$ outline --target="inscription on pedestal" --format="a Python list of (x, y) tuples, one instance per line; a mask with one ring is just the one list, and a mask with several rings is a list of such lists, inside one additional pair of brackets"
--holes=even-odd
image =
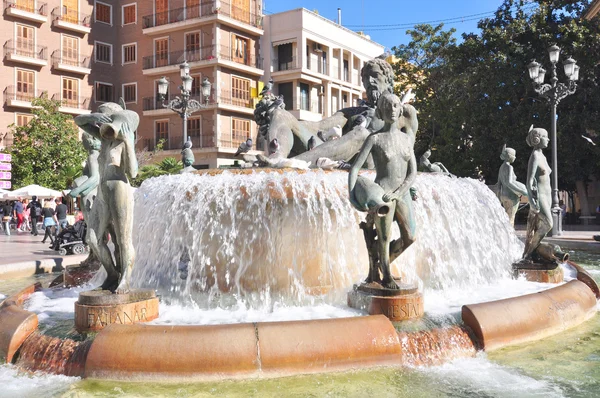
[(134, 310), (130, 313), (124, 312), (107, 312), (103, 309), (99, 309), (97, 313), (91, 308), (88, 313), (88, 328), (94, 329), (95, 328), (102, 328), (110, 324), (116, 323), (121, 324), (130, 324), (148, 321), (146, 314), (146, 308), (142, 308), (138, 310)]
[(112, 294), (104, 294), (98, 291), (81, 293), (79, 301), (75, 305), (75, 327), (80, 332), (96, 332), (111, 324), (132, 324), (146, 322), (156, 319), (158, 316), (158, 310), (159, 300), (155, 297), (148, 298), (149, 295), (154, 295), (154, 292), (143, 292), (147, 299), (136, 300), (132, 300), (133, 297), (139, 297), (143, 295), (139, 292), (132, 292), (128, 297)]
[(353, 291), (348, 293), (348, 305), (353, 308), (365, 310), (371, 315), (383, 314), (392, 321), (401, 321), (420, 318), (424, 315), (423, 298), (422, 294), (418, 292), (415, 287), (414, 293), (402, 294), (391, 296), (380, 296), (369, 294), (355, 287)]

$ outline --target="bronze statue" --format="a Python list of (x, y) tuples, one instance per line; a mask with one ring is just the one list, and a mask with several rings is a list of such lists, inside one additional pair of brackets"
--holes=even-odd
[[(276, 97), (272, 94), (265, 95), (255, 110), (255, 119), (259, 125), (259, 140), (269, 143), (276, 139), (279, 144), (279, 150), (269, 156), (257, 156), (261, 165), (272, 166), (278, 163), (278, 159), (291, 156), (296, 159), (315, 165), (319, 164), (318, 159), (325, 158), (335, 161), (349, 162), (358, 153), (367, 136), (372, 132), (380, 130), (386, 124), (376, 114), (376, 102), (382, 94), (393, 92), (394, 72), (390, 65), (383, 58), (376, 58), (365, 63), (361, 71), (362, 82), (367, 92), (367, 101), (360, 106), (345, 108), (337, 112), (332, 116), (319, 122), (299, 121), (282, 106), (274, 106)], [(415, 137), (418, 128), (417, 113), (413, 106), (406, 104), (397, 122), (398, 128), (403, 130), (410, 140), (411, 147), (414, 146)], [(342, 138), (325, 142), (319, 138), (319, 132), (328, 131), (338, 125), (342, 127)], [(308, 151), (308, 141), (315, 136), (313, 149)], [(410, 100), (410, 93), (404, 96), (405, 101)], [(368, 158), (368, 164), (373, 163)]]
[(436, 162), (432, 163), (429, 159), (431, 155), (431, 150), (427, 149), (424, 154), (420, 157), (419, 161), (419, 165), (424, 169), (422, 170), (426, 172), (437, 173), (443, 173), (448, 175), (452, 175), (451, 174), (444, 165), (440, 162)]
[[(75, 123), (85, 131), (101, 141), (101, 149), (99, 159), (99, 168), (100, 174), (98, 196), (94, 204), (94, 213), (98, 214), (98, 226), (94, 232), (98, 242), (98, 254), (101, 262), (107, 272), (107, 278), (101, 288), (115, 292), (128, 292), (130, 280), (135, 255), (132, 240), (134, 198), (129, 179), (137, 176), (138, 166), (134, 148), (134, 135), (139, 123), (139, 116), (133, 111), (125, 110), (125, 107), (115, 103), (104, 103), (98, 107), (99, 112), (86, 115), (80, 115), (75, 118)], [(115, 259), (114, 263), (105, 241), (99, 238), (104, 236), (108, 231), (115, 246)]]
[(98, 238), (95, 231), (98, 229), (99, 221), (99, 214), (94, 209), (94, 204), (96, 201), (98, 192), (97, 190), (100, 179), (100, 168), (98, 160), (100, 154), (101, 142), (98, 138), (86, 132), (82, 133), (82, 142), (84, 147), (88, 153), (88, 157), (83, 171), (83, 175), (75, 180), (75, 187), (68, 193), (73, 199), (81, 195), (81, 204), (85, 222), (87, 226), (87, 230), (85, 239), (90, 248), (90, 256), (86, 259), (85, 263), (92, 263), (99, 259)]
[[(378, 98), (375, 117), (385, 123), (380, 130), (367, 137), (349, 173), (349, 194), (351, 203), (359, 210), (368, 212), (367, 221), (361, 225), (369, 251), (370, 265), (366, 283), (376, 282), (389, 289), (399, 288), (391, 274), (390, 263), (415, 241), (415, 224), (410, 187), (417, 175), (416, 160), (413, 149), (414, 142), (409, 134), (403, 133), (398, 126), (398, 120), (403, 113), (403, 105), (398, 97), (389, 93), (383, 93)], [(369, 155), (372, 155), (376, 171), (375, 182), (357, 174)], [(397, 241), (391, 242), (393, 220), (400, 227), (401, 237)]]
[(541, 241), (552, 228), (553, 222), (551, 211), (551, 187), (550, 178), (551, 170), (543, 153), (543, 149), (547, 148), (549, 140), (547, 130), (540, 128), (531, 128), (527, 137), (527, 144), (533, 148), (532, 153), (529, 158), (527, 180), (526, 185), (530, 206), (523, 259), (533, 259), (533, 255), (540, 245)]
[(520, 197), (528, 195), (526, 186), (518, 181), (513, 169), (512, 164), (516, 158), (516, 151), (512, 148), (507, 148), (505, 144), (502, 149), (501, 158), (503, 162), (499, 170), (497, 184), (494, 189), (503, 207), (508, 215), (511, 225), (514, 225), (515, 216), (519, 206)]

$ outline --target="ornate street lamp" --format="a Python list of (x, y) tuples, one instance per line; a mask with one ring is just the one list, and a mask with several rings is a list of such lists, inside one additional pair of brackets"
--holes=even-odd
[(539, 63), (533, 61), (527, 66), (530, 78), (534, 81), (534, 89), (541, 97), (546, 99), (550, 103), (551, 109), (551, 131), (552, 153), (552, 204), (553, 224), (552, 235), (558, 236), (562, 234), (562, 223), (561, 210), (559, 206), (558, 189), (558, 176), (556, 126), (556, 109), (561, 100), (570, 95), (575, 94), (577, 86), (576, 82), (579, 77), (579, 66), (576, 65), (576, 61), (570, 57), (563, 62), (564, 72), (568, 80), (566, 83), (559, 83), (557, 75), (557, 65), (561, 51), (558, 46), (553, 45), (548, 48), (549, 58), (552, 65), (550, 83), (544, 83), (546, 72)]
[(171, 110), (179, 114), (183, 121), (183, 143), (187, 142), (187, 121), (189, 116), (193, 113), (208, 106), (209, 99), (211, 91), (211, 84), (207, 77), (204, 78), (201, 87), (201, 93), (205, 100), (205, 105), (194, 99), (190, 99), (193, 81), (193, 77), (189, 76), (190, 68), (188, 63), (185, 60), (180, 66), (180, 76), (183, 84), (179, 87), (181, 91), (181, 98), (178, 96), (168, 102), (166, 97), (169, 85), (169, 81), (163, 76), (158, 82), (158, 98), (162, 103), (163, 107)]

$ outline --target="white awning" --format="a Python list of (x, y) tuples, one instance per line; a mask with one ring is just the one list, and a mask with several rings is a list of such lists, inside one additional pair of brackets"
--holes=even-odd
[(277, 46), (294, 43), (298, 40), (295, 38), (289, 38), (291, 39), (287, 39), (276, 41), (275, 40), (272, 44), (273, 46)]

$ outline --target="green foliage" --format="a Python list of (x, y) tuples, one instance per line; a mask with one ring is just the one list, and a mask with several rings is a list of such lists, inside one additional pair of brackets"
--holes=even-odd
[(149, 178), (156, 177), (164, 175), (177, 174), (184, 168), (182, 162), (172, 157), (167, 157), (157, 164), (148, 164), (140, 168), (138, 175), (132, 182), (132, 186), (140, 186), (144, 180)]
[[(574, 182), (600, 173), (600, 159), (597, 148), (586, 142), (580, 135), (589, 135), (596, 141), (600, 140), (597, 129), (600, 121), (600, 92), (597, 79), (600, 55), (600, 27), (598, 18), (588, 22), (580, 17), (590, 2), (562, 0), (505, 0), (494, 16), (479, 22), (480, 33), (463, 34), (461, 43), (457, 44), (451, 37), (451, 31), (444, 31), (442, 26), (419, 25), (409, 32), (412, 39), (409, 44), (392, 48), (401, 61), (395, 67), (399, 80), (409, 81), (415, 89), (417, 96), (416, 106), (419, 111), (419, 132), (415, 149), (417, 157), (430, 145), (434, 150), (431, 161), (442, 161), (454, 174), (474, 177), (481, 173), (489, 183), (495, 183), (500, 162), (499, 155), (503, 144), (516, 148), (518, 156), (514, 166), (517, 174), (522, 180), (525, 176), (530, 149), (525, 142), (525, 137), (531, 123), (550, 131), (550, 105), (535, 93), (526, 66), (535, 58), (550, 70), (547, 48), (555, 42), (562, 50), (561, 61), (571, 55), (581, 67), (577, 93), (562, 100), (558, 107), (558, 157), (559, 185), (564, 189), (574, 189)], [(559, 81), (566, 82), (561, 62), (558, 66)]]
[(53, 189), (60, 190), (68, 188), (76, 176), (80, 175), (82, 170), (82, 164), (86, 157), (86, 153), (78, 138), (78, 129), (72, 122), (72, 116), (59, 112), (60, 103), (46, 98), (37, 98), (32, 101), (34, 118), (25, 126), (18, 127), (14, 125), (9, 126), (12, 130), (14, 141), (11, 148), (12, 160), (12, 180), (14, 189), (31, 184), (36, 184)]

